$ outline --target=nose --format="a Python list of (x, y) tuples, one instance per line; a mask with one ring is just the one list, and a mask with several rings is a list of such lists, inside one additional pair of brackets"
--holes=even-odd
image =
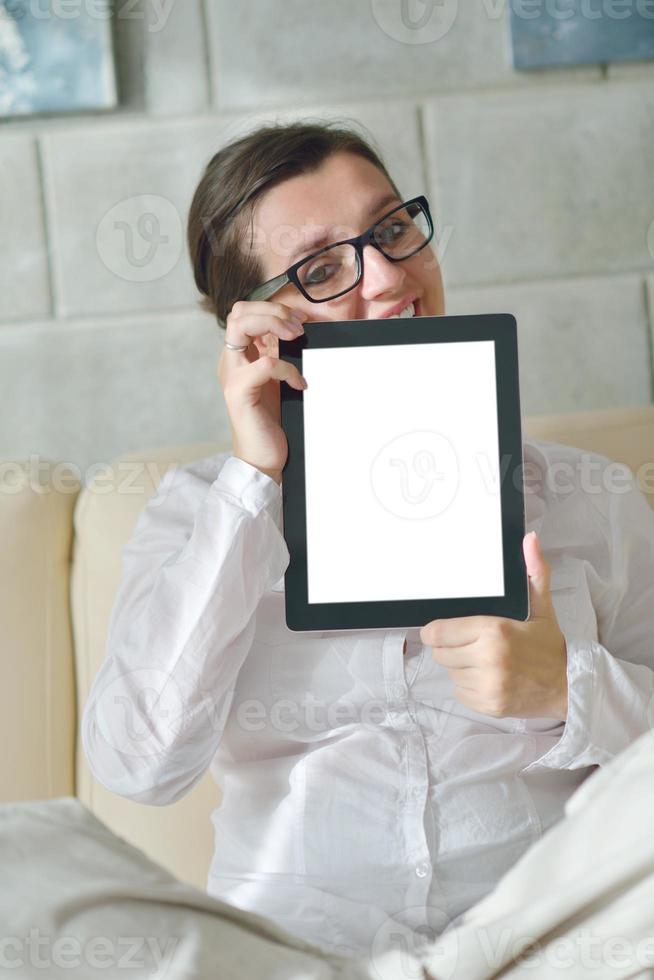
[(394, 263), (389, 260), (377, 249), (368, 244), (363, 250), (364, 272), (361, 284), (361, 295), (366, 299), (373, 299), (388, 292), (396, 292), (405, 280), (406, 276), (399, 263)]

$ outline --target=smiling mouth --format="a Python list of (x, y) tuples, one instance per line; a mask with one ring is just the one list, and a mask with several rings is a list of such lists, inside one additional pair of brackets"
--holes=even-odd
[(416, 315), (416, 311), (415, 307), (414, 302), (411, 302), (402, 310), (400, 312), (387, 317), (387, 319), (398, 318), (411, 318)]

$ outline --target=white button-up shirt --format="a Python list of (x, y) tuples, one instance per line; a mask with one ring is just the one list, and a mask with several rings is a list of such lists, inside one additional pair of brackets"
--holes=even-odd
[(216, 850), (206, 885), (210, 894), (269, 917), (331, 952), (377, 953), (394, 943), (397, 927), (430, 939), (491, 890), (503, 873), (563, 814), (564, 802), (595, 766), (604, 764), (653, 725), (654, 674), (654, 515), (643, 496), (606, 458), (562, 445), (524, 440), (526, 527), (537, 530), (552, 573), (552, 599), (567, 642), (569, 699), (567, 723), (547, 718), (492, 718), (467, 709), (457, 699), (446, 669), (435, 663), (414, 629), (292, 632), (285, 625), (283, 575), (290, 557), (282, 532), (282, 488), (244, 460), (223, 453), (167, 471), (123, 551), (123, 577), (111, 616), (106, 658), (94, 682), (82, 719), (82, 740), (92, 772), (110, 790), (140, 802), (165, 806), (183, 797), (210, 767), (224, 797), (213, 814)]

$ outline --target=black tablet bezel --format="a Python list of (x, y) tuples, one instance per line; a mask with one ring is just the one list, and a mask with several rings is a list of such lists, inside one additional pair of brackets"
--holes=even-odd
[(434, 619), (479, 615), (492, 615), (525, 621), (529, 614), (528, 581), (522, 548), (525, 527), (523, 454), (519, 389), (517, 323), (512, 314), (490, 314), (345, 321), (306, 321), (304, 334), (294, 340), (279, 340), (279, 356), (302, 372), (302, 351), (321, 348), (432, 343), (494, 341), (495, 349), (497, 407), (505, 595), (495, 596), (325, 603), (308, 604), (303, 392), (281, 382), (281, 422), (288, 440), (288, 458), (282, 473), (284, 535), (291, 559), (284, 577), (286, 625), (295, 632), (419, 627)]

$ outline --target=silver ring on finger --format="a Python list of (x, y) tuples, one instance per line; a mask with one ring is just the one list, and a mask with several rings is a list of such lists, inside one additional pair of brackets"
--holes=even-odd
[(247, 350), (250, 345), (248, 344), (240, 346), (231, 344), (225, 340), (224, 344), (228, 349), (242, 352)]

